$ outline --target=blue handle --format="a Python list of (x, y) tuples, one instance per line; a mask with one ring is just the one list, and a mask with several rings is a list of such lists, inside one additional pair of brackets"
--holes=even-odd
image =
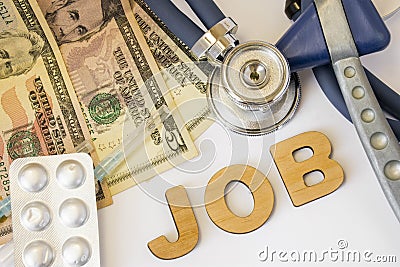
[(276, 44), (277, 47), (287, 59), (289, 63), (291, 71), (294, 72), (301, 70), (323, 65), (330, 63), (330, 57), (326, 45), (324, 37), (316, 10), (314, 5), (309, 5), (307, 9), (303, 10), (301, 15)]
[(219, 22), (225, 18), (225, 16), (223, 13), (215, 3), (213, 0), (186, 0), (186, 1), (194, 12), (199, 18), (208, 30), (209, 29), (210, 29)]
[[(277, 46), (282, 52), (288, 60), (292, 71), (297, 71), (303, 69), (324, 65), (330, 63), (330, 59), (315, 5), (308, 0), (302, 8), (305, 8), (300, 16), (288, 31), (282, 37), (277, 43)], [(385, 48), (390, 43), (390, 34), (379, 14), (370, 0), (342, 0), (343, 5), (354, 40), (360, 56), (379, 51)]]
[(204, 31), (200, 28), (192, 21), (182, 12), (169, 0), (144, 0), (150, 8), (165, 24), (173, 33), (187, 45), (192, 48), (195, 43), (204, 35)]
[(390, 42), (390, 33), (380, 15), (373, 4), (370, 0), (342, 0), (343, 5), (351, 31), (359, 53), (359, 56), (361, 56), (380, 51), (386, 48)]

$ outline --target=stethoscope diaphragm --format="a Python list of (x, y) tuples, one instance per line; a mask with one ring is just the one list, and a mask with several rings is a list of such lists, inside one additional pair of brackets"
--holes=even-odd
[(216, 117), (227, 127), (233, 131), (241, 134), (250, 135), (258, 135), (267, 134), (278, 129), (291, 119), (297, 108), (300, 98), (300, 84), (297, 74), (290, 74), (290, 68), (285, 58), (276, 47), (268, 43), (257, 41), (242, 44), (232, 49), (225, 58), (222, 65), (214, 70), (211, 76), (207, 95), (210, 106)]

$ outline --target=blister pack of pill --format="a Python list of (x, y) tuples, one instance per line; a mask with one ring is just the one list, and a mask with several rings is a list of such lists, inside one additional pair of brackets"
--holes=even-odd
[(50, 267), (100, 266), (98, 224), (92, 159), (85, 153), (15, 159), (10, 167), (11, 189), (11, 201), (13, 224), (14, 252), (15, 267)]

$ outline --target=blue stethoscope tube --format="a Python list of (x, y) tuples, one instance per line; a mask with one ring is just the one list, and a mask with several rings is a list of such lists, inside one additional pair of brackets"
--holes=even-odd
[[(193, 48), (194, 44), (206, 33), (183, 13), (169, 0), (145, 0), (146, 3), (150, 8), (178, 38), (191, 48)], [(208, 30), (212, 28), (216, 24), (225, 18), (225, 16), (218, 7), (212, 0), (185, 0), (207, 29)]]
[(207, 29), (210, 29), (219, 22), (223, 20), (226, 16), (223, 13), (215, 3), (214, 1), (210, 0), (186, 0), (186, 1)]
[(199, 27), (182, 12), (169, 0), (145, 0), (146, 3), (150, 8), (164, 23), (178, 38), (191, 48), (192, 48), (197, 41), (204, 35), (204, 31)]

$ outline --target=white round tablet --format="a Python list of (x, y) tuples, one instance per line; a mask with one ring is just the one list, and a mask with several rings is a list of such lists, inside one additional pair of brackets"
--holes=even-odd
[(56, 178), (60, 185), (68, 189), (74, 189), (79, 187), (84, 183), (86, 176), (85, 170), (83, 166), (78, 162), (74, 160), (67, 160), (60, 164), (56, 172)]
[(90, 260), (91, 254), (91, 249), (89, 243), (84, 239), (80, 237), (72, 237), (65, 242), (62, 248), (62, 254), (64, 261), (68, 264), (72, 266), (82, 266), (86, 264)]
[(38, 192), (42, 190), (47, 185), (49, 177), (47, 172), (45, 168), (41, 165), (36, 163), (31, 163), (26, 166), (19, 172), (18, 176), (18, 180), (20, 185), (25, 191), (32, 192)]
[(25, 266), (28, 267), (47, 267), (51, 265), (54, 259), (54, 252), (50, 245), (43, 241), (39, 240), (33, 242), (26, 246), (26, 247), (23, 252), (23, 261)]
[(65, 200), (61, 205), (59, 209), (59, 216), (64, 225), (68, 227), (75, 228), (82, 226), (87, 220), (89, 216), (89, 213), (88, 208), (85, 203), (81, 200), (76, 198), (72, 198)]
[(21, 214), (21, 221), (23, 226), (29, 230), (34, 231), (41, 231), (45, 229), (49, 224), (51, 220), (51, 214), (48, 208), (44, 203), (38, 202), (32, 202), (28, 204), (22, 209)]

